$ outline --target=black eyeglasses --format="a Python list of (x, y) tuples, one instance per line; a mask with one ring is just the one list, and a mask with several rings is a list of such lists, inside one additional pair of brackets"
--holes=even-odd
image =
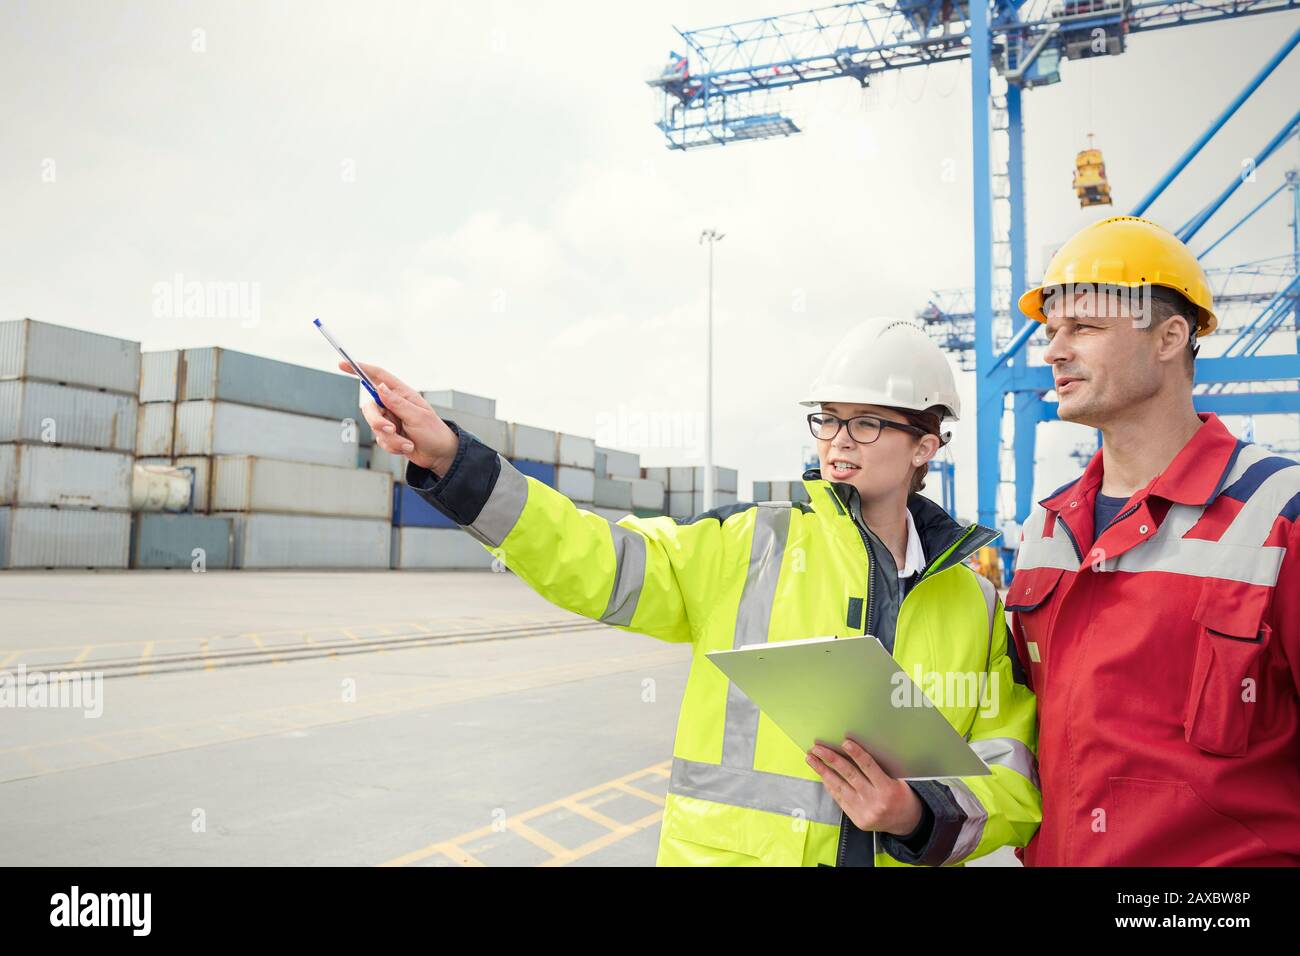
[(869, 415), (857, 416), (848, 420), (842, 419), (832, 414), (820, 412), (808, 414), (807, 418), (812, 435), (818, 439), (831, 440), (837, 436), (841, 428), (847, 426), (850, 437), (859, 444), (870, 444), (878, 439), (884, 427), (894, 428), (923, 437), (928, 432), (914, 426), (895, 422)]

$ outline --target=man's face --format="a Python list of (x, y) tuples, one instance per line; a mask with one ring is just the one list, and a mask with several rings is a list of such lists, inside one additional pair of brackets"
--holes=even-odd
[(1046, 334), (1050, 342), (1043, 356), (1052, 369), (1059, 401), (1058, 411), (1060, 419), (1099, 428), (1127, 409), (1155, 395), (1160, 387), (1160, 367), (1153, 354), (1158, 339), (1147, 326), (1150, 320), (1149, 298), (1146, 305), (1091, 288), (1080, 291), (1069, 291), (1045, 296)]

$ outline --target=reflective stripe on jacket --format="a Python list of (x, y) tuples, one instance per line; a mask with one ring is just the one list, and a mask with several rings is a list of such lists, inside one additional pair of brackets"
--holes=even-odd
[(1028, 865), (1195, 865), (1300, 864), (1300, 505), (1300, 465), (1233, 437), (1214, 414), (1201, 414), (1203, 424), (1165, 470), (1135, 494), (1094, 542), (1093, 504), (1103, 479), (1103, 457), (1098, 451), (1081, 477), (1045, 498), (1026, 523), (1007, 602), (1018, 649), (1039, 699), (1044, 816), (1041, 830), (1022, 855)]
[[(411, 464), (406, 477), (413, 488), (495, 554), (538, 593), (560, 607), (625, 630), (692, 645), (693, 659), (681, 706), (658, 854), (659, 865), (831, 865), (844, 862), (844, 816), (799, 749), (703, 655), (709, 651), (816, 636), (861, 636), (871, 618), (870, 570), (862, 533), (844, 505), (843, 488), (809, 471), (803, 480), (813, 503), (767, 502), (724, 507), (681, 523), (669, 517), (608, 519), (581, 509), (553, 488), (518, 471), (509, 461), (448, 420), (461, 439), (456, 459), (441, 478)], [(1035, 701), (1009, 655), (1004, 613), (993, 587), (962, 561), (997, 534), (979, 526), (961, 527), (929, 500), (914, 494), (909, 503), (931, 563), (901, 603), (893, 654), (911, 676), (957, 689), (937, 707), (991, 767), (991, 775), (912, 784), (935, 816), (927, 844), (912, 851), (888, 834), (874, 839), (874, 865), (956, 865), (1006, 845), (1024, 846), (1041, 818), (1036, 763)]]

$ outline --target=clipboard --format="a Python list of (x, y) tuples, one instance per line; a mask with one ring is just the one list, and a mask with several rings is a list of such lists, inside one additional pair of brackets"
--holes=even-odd
[[(874, 636), (857, 636), (845, 638), (825, 637), (752, 645), (738, 649), (709, 652), (705, 655), (806, 754), (818, 742), (839, 752), (843, 739), (850, 738), (861, 744), (893, 778), (911, 780), (987, 775), (992, 771)], [(977, 681), (976, 693), (982, 692), (983, 681)]]

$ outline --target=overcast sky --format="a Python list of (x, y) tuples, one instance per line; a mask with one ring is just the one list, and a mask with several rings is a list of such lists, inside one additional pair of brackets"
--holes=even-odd
[[(796, 9), (789, 1), (610, 3), (229, 2), (8, 2), (0, 12), (0, 96), (4, 97), (0, 178), (6, 227), (0, 234), (0, 319), (28, 317), (136, 339), (147, 349), (219, 345), (318, 367), (332, 367), (331, 353), (308, 323), (321, 315), (353, 351), (424, 388), (455, 388), (496, 398), (498, 417), (575, 433), (642, 453), (643, 465), (701, 462), (707, 252), (696, 243), (703, 226), (725, 231), (716, 259), (715, 368), (716, 461), (740, 469), (742, 498), (754, 479), (797, 478), (809, 437), (798, 402), (830, 347), (854, 323), (874, 314), (914, 315), (932, 290), (972, 284), (969, 67), (963, 63), (884, 76), (866, 93), (849, 80), (811, 85), (788, 94), (788, 108), (806, 132), (787, 139), (684, 153), (668, 150), (654, 124), (659, 106), (645, 82), (682, 43), (674, 31)], [(1070, 186), (1074, 155), (1094, 132), (1114, 186), (1115, 212), (1126, 212), (1300, 21), (1294, 12), (1134, 36), (1125, 56), (1062, 64), (1063, 82), (1026, 96), (1030, 273), (1041, 270), (1041, 250), (1110, 210), (1080, 211)], [(1292, 55), (1149, 214), (1175, 228), (1220, 190), (1296, 109), (1300, 54)], [(160, 305), (159, 284), (244, 282), (256, 317), (189, 317)], [(1290, 251), (1289, 210), (1279, 201), (1214, 253), (1214, 265)], [(1037, 497), (1079, 473), (1066, 452), (1090, 433), (1074, 425), (1040, 428)], [(1294, 142), (1244, 186), (1199, 239), (1208, 242), (1272, 189), (1300, 156)], [(973, 384), (962, 376), (968, 413), (955, 429), (959, 511), (974, 517)], [(1295, 441), (1295, 418), (1259, 432)]]

